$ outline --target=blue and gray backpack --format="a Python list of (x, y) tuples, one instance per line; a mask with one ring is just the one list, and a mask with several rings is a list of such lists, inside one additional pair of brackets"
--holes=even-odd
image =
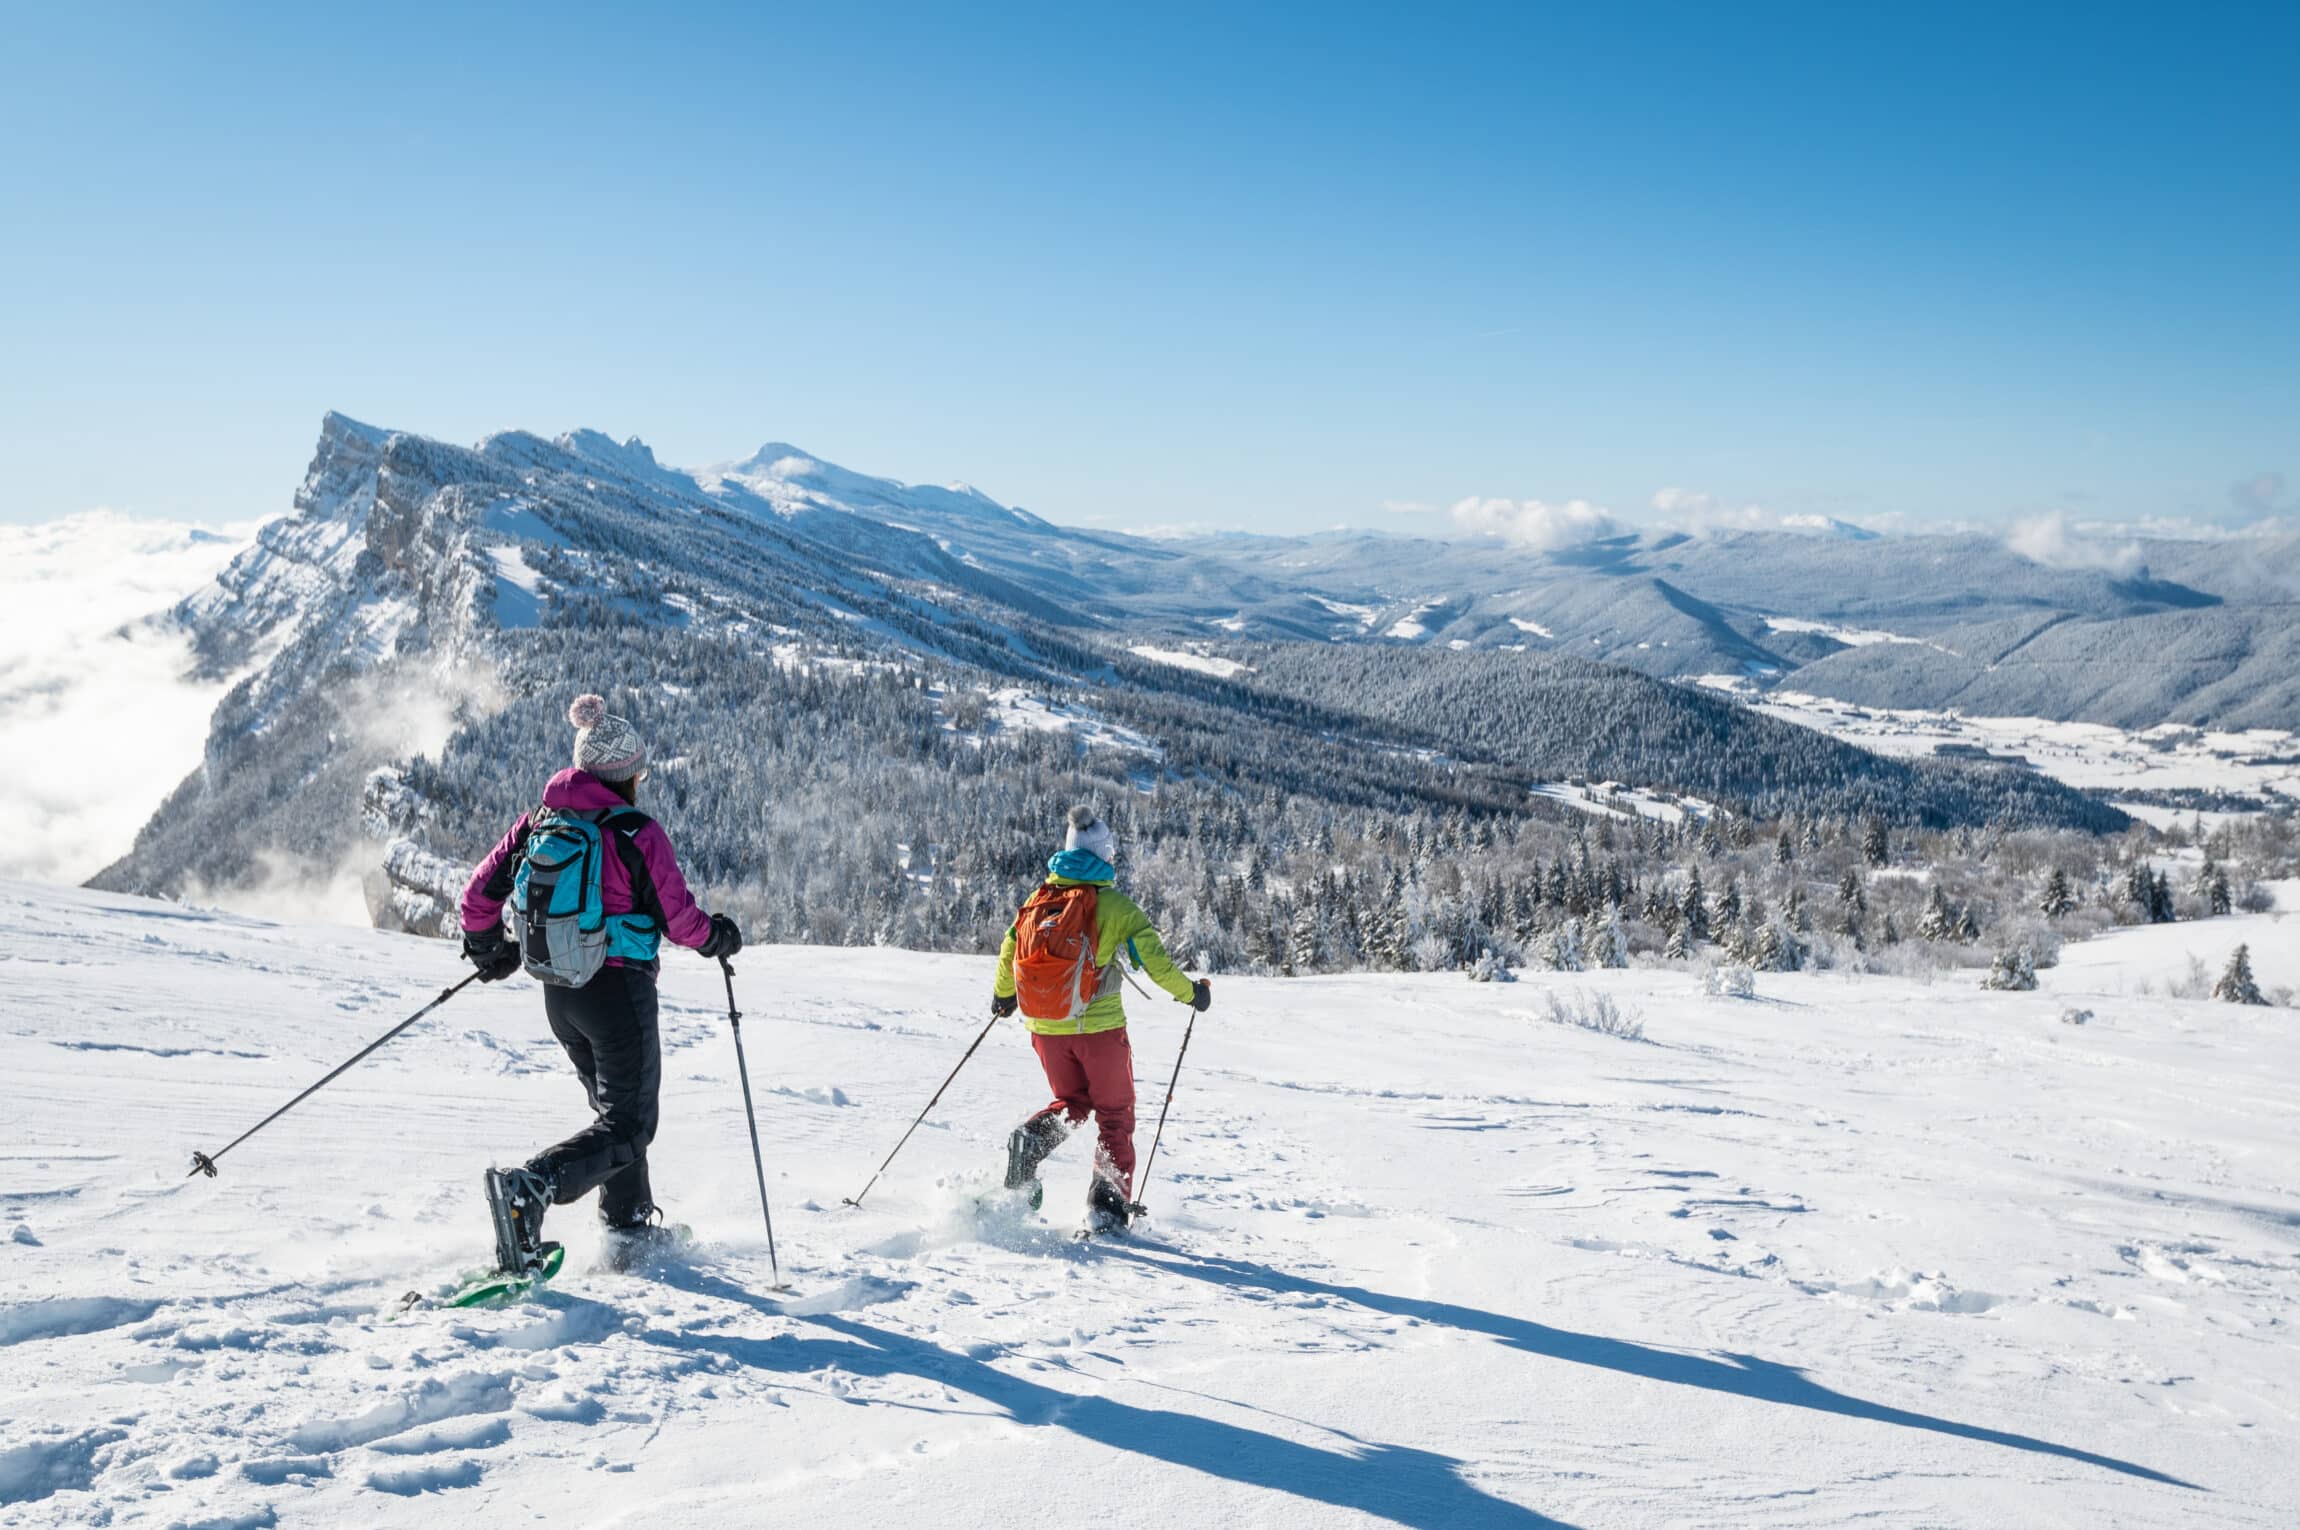
[[(659, 899), (643, 856), (632, 837), (652, 819), (632, 808), (580, 811), (543, 807), (531, 816), (529, 832), (522, 846), (508, 909), (511, 934), (522, 955), (524, 971), (547, 984), (580, 988), (598, 974), (609, 957), (643, 965), (655, 961), (664, 925)], [(609, 915), (604, 908), (602, 871), (609, 844), (624, 862), (632, 889), (634, 913)]]

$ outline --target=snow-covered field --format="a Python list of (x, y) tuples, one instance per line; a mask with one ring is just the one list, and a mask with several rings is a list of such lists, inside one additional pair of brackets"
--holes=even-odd
[[(1008, 1127), (1045, 1093), (1019, 1033), (996, 1031), (861, 1211), (842, 1207), (982, 1024), (987, 962), (885, 951), (763, 950), (736, 962), (789, 1297), (772, 1294), (716, 971), (680, 952), (665, 973), (666, 1120), (655, 1150), (657, 1191), (703, 1242), (652, 1278), (602, 1272), (582, 1210), (559, 1213), (570, 1268), (537, 1300), (496, 1312), (394, 1311), (487, 1253), (478, 1174), (577, 1126), (585, 1110), (525, 980), (470, 991), (199, 1180), (183, 1170), (459, 975), (449, 947), (381, 933), (290, 927), (33, 884), (0, 886), (0, 1526), (1011, 1526), (2290, 1525), (2300, 1519), (2300, 1016), (2141, 993), (2172, 953), (2162, 926), (2075, 948), (2035, 995), (1830, 975), (1763, 978), (1753, 1001), (1705, 1000), (1678, 970), (1562, 978), (1640, 1013), (1647, 1044), (1537, 1021), (1546, 981), (1474, 986), (1457, 977), (1228, 981), (1197, 1030), (1137, 1242), (1072, 1242), (1085, 1155), (1065, 1149), (1044, 1219), (972, 1211)], [(2300, 980), (2292, 926), (2265, 915), (2178, 928), (2214, 952), (2249, 938), (2267, 984)], [(1183, 1012), (1161, 1004), (1134, 1028), (1149, 1115), (1172, 1063)]]
[[(2300, 735), (2279, 730), (2207, 731), (2166, 724), (2143, 731), (2038, 718), (1968, 716), (1954, 712), (1883, 709), (1792, 691), (1762, 691), (1744, 676), (1700, 676), (1700, 685), (1734, 694), (1756, 709), (1885, 755), (1933, 757), (1942, 745), (1973, 747), (1998, 756), (2019, 757), (2043, 774), (2116, 801), (2126, 793), (2201, 790), (2248, 796), (2265, 805), (2300, 799)], [(2119, 803), (2160, 826), (2194, 822), (2194, 812)]]

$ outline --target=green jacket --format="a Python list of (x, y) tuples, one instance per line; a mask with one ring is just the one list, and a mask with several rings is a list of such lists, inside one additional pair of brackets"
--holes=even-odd
[[(1172, 961), (1146, 914), (1107, 880), (1088, 880), (1052, 875), (1045, 882), (1053, 887), (1097, 886), (1096, 912), (1099, 935), (1095, 965), (1108, 969), (1122, 954), (1178, 1001), (1189, 1002), (1195, 995), (1194, 985)], [(1124, 1028), (1123, 984), (1097, 998), (1072, 1019), (1048, 1020), (1025, 1018), (1031, 1031), (1041, 1034), (1089, 1034)], [(1017, 993), (1013, 969), (1017, 935), (1011, 924), (1001, 946), (994, 986), (994, 994), (1002, 999)]]

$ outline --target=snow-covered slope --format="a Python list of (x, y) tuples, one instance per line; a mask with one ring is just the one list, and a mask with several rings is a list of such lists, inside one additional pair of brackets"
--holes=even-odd
[[(525, 982), (472, 990), (197, 1181), (182, 1170), (456, 976), (445, 947), (389, 934), (275, 926), (124, 897), (0, 883), (0, 1302), (0, 1526), (142, 1526), (1093, 1525), (2289, 1525), (2300, 1512), (2300, 1380), (2290, 1336), (2300, 1284), (2300, 1117), (2290, 1097), (2300, 1045), (2290, 1014), (2146, 995), (2170, 930), (2089, 948), (2025, 996), (1844, 976), (1768, 977), (1755, 1001), (1703, 1000), (1682, 972), (1606, 972), (1562, 981), (1641, 1014), (1643, 1044), (1542, 1021), (1549, 984), (1475, 985), (1453, 978), (1227, 981), (1195, 1034), (1138, 1242), (1074, 1244), (1066, 1233), (1085, 1173), (1076, 1143), (1057, 1160), (1045, 1221), (971, 1212), (1008, 1126), (1045, 1094), (1020, 1035), (996, 1032), (861, 1211), (842, 1207), (980, 1025), (987, 963), (878, 950), (764, 949), (737, 962), (788, 1297), (770, 1284), (716, 973), (681, 953), (665, 975), (666, 1121), (655, 1150), (657, 1190), (703, 1239), (692, 1258), (647, 1278), (602, 1272), (581, 1211), (559, 1213), (571, 1268), (544, 1296), (507, 1311), (393, 1316), (403, 1291), (432, 1288), (485, 1252), (477, 1174), (576, 1126), (584, 1109)], [(2173, 928), (2220, 947), (2248, 937), (2267, 984), (2300, 979), (2291, 927), (2264, 916)], [(1181, 1012), (1161, 1004), (1136, 1020), (1137, 1072), (1154, 1103), (1173, 1060)]]

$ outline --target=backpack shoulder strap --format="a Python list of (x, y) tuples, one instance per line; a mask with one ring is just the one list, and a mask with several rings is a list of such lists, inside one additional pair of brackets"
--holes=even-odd
[(653, 920), (658, 934), (667, 934), (667, 919), (644, 854), (635, 843), (635, 834), (655, 820), (633, 807), (610, 810), (598, 819), (599, 828), (614, 844), (629, 877), (635, 911), (645, 914)]
[(516, 835), (511, 851), (498, 866), (495, 872), (483, 889), (486, 896), (499, 901), (507, 900), (514, 889), (515, 881), (536, 821), (544, 810), (541, 806), (524, 815), (514, 827)]

